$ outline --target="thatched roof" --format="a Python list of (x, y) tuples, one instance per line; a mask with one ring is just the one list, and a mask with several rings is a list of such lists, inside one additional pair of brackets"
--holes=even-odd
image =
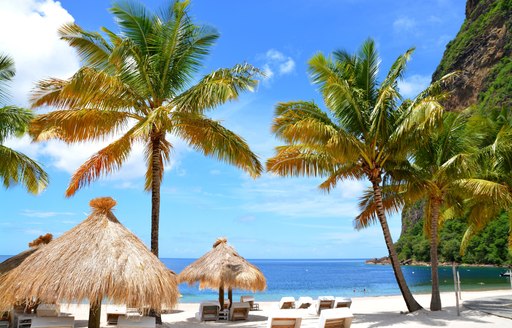
[(0, 305), (6, 306), (18, 301), (35, 297), (44, 302), (80, 302), (86, 299), (92, 304), (106, 298), (116, 303), (125, 303), (135, 307), (149, 306), (158, 311), (165, 305), (171, 307), (176, 303), (179, 295), (176, 276), (132, 233), (117, 220), (111, 210), (116, 203), (111, 197), (94, 199), (90, 202), (92, 212), (87, 219), (26, 258), (19, 266), (8, 273), (0, 286)]
[(201, 288), (206, 288), (217, 289), (222, 288), (241, 289), (255, 291), (260, 291), (266, 289), (266, 280), (262, 272), (256, 267), (240, 256), (234, 248), (227, 244), (226, 238), (220, 238), (213, 244), (213, 249), (185, 268), (179, 275), (180, 282), (185, 282), (192, 284), (199, 281)]
[(30, 248), (0, 263), (0, 277), (1, 277), (8, 272), (13, 269), (20, 265), (26, 258), (37, 250), (42, 246), (49, 243), (52, 240), (53, 236), (49, 233), (43, 236), (40, 236), (28, 244)]

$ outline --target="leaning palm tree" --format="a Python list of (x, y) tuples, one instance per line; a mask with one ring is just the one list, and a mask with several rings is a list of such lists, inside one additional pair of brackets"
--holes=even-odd
[(440, 89), (440, 82), (435, 83), (412, 101), (402, 101), (397, 85), (403, 76), (406, 64), (413, 50), (409, 50), (396, 60), (382, 83), (378, 82), (379, 59), (373, 40), (367, 40), (362, 46), (358, 54), (352, 55), (344, 51), (336, 51), (330, 58), (318, 53), (309, 62), (309, 69), (314, 83), (318, 85), (329, 113), (323, 111), (313, 102), (298, 101), (278, 104), (272, 130), (287, 145), (276, 147), (276, 155), (267, 161), (267, 170), (282, 176), (318, 176), (327, 178), (319, 187), (328, 192), (341, 180), (350, 179), (367, 180), (371, 183), (377, 210), (376, 220), (380, 223), (396, 279), (409, 311), (421, 309), (409, 289), (404, 278), (393, 243), (382, 202), (382, 184), (389, 171), (400, 165), (418, 142), (422, 140), (422, 135), (435, 127), (443, 111), (442, 106), (437, 102), (443, 95)]
[(111, 136), (121, 136), (95, 154), (76, 170), (66, 191), (66, 196), (72, 196), (76, 191), (102, 176), (119, 169), (127, 158), (136, 142), (144, 142), (147, 168), (144, 188), (152, 193), (151, 231), (151, 251), (158, 256), (158, 242), (160, 199), (160, 188), (164, 171), (164, 163), (169, 161), (173, 146), (167, 136), (174, 136), (182, 139), (195, 149), (241, 168), (255, 178), (262, 170), (261, 164), (242, 138), (205, 115), (207, 111), (238, 97), (238, 93), (255, 88), (258, 70), (247, 64), (217, 70), (196, 81), (195, 75), (218, 35), (213, 29), (194, 25), (188, 14), (189, 1), (176, 1), (158, 15), (148, 11), (140, 2), (116, 2), (111, 9), (120, 31), (118, 35), (106, 28), (102, 28), (103, 34), (85, 31), (75, 24), (64, 25), (59, 31), (61, 38), (78, 51), (84, 66), (68, 80), (54, 79), (40, 81), (32, 95), (32, 106), (54, 106), (57, 110), (38, 116), (31, 126), (30, 132), (34, 139), (39, 141), (54, 138), (70, 143), (96, 140)]
[(33, 117), (33, 112), (27, 109), (5, 104), (8, 97), (8, 93), (6, 89), (6, 83), (11, 81), (15, 74), (14, 62), (10, 57), (0, 54), (0, 157), (0, 178), (6, 188), (19, 184), (23, 185), (31, 194), (37, 194), (44, 190), (48, 184), (48, 175), (38, 163), (27, 156), (8, 147), (2, 144), (10, 137), (23, 135), (27, 130), (29, 123)]
[[(441, 310), (441, 302), (439, 288), (438, 265), (438, 231), (444, 221), (458, 214), (462, 216), (465, 200), (470, 198), (469, 191), (460, 183), (464, 179), (471, 178), (476, 174), (478, 167), (475, 157), (477, 150), (476, 146), (479, 139), (478, 134), (468, 133), (467, 124), (470, 113), (466, 112), (459, 113), (447, 112), (443, 114), (443, 123), (442, 128), (432, 132), (421, 145), (412, 153), (410, 165), (404, 165), (400, 168), (395, 168), (392, 173), (395, 184), (387, 187), (384, 193), (384, 209), (393, 211), (405, 204), (413, 204), (421, 200), (425, 201), (424, 212), (424, 230), (430, 240), (430, 254), (432, 285), (432, 292), (430, 308), (433, 311)], [(365, 199), (360, 204), (364, 211), (356, 219), (356, 227), (361, 228), (367, 227), (371, 222), (371, 218), (374, 214), (373, 199), (372, 195), (368, 192)]]

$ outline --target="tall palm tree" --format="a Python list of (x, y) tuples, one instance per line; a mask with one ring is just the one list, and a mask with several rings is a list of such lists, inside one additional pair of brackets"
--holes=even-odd
[(59, 139), (69, 143), (91, 141), (121, 134), (119, 138), (92, 156), (75, 172), (66, 191), (66, 196), (72, 196), (77, 190), (104, 175), (119, 169), (127, 158), (135, 142), (144, 142), (147, 168), (144, 188), (152, 193), (151, 231), (151, 251), (158, 256), (158, 242), (160, 199), (160, 188), (164, 171), (164, 163), (169, 161), (173, 145), (166, 137), (175, 136), (184, 140), (195, 149), (241, 168), (255, 178), (262, 170), (261, 164), (242, 138), (205, 115), (207, 111), (238, 97), (238, 93), (255, 88), (258, 70), (247, 64), (212, 72), (196, 82), (195, 75), (218, 35), (213, 29), (194, 25), (188, 14), (189, 1), (175, 1), (157, 15), (137, 2), (123, 1), (115, 3), (111, 9), (121, 33), (117, 34), (103, 27), (103, 34), (85, 31), (75, 24), (64, 25), (59, 31), (61, 38), (77, 50), (84, 64), (69, 80), (49, 79), (39, 82), (32, 98), (32, 106), (54, 106), (57, 110), (38, 116), (31, 126), (30, 132), (35, 140)]
[(37, 194), (47, 187), (49, 180), (48, 175), (38, 163), (22, 153), (16, 151), (3, 145), (7, 138), (14, 136), (22, 136), (27, 130), (29, 123), (33, 117), (32, 111), (20, 107), (4, 105), (8, 97), (7, 87), (6, 83), (11, 81), (15, 74), (14, 62), (10, 57), (0, 54), (0, 107), (0, 138), (0, 178), (7, 189), (16, 184), (22, 184), (30, 193)]
[(314, 176), (327, 177), (319, 187), (329, 192), (340, 180), (351, 179), (366, 180), (371, 183), (376, 206), (376, 219), (380, 223), (396, 279), (409, 311), (421, 309), (409, 289), (402, 273), (387, 221), (382, 202), (382, 186), (388, 172), (400, 165), (425, 133), (435, 127), (443, 111), (442, 106), (437, 102), (441, 97), (440, 82), (433, 84), (413, 101), (403, 101), (398, 90), (397, 83), (403, 76), (405, 68), (413, 49), (408, 50), (395, 61), (384, 80), (379, 84), (378, 77), (380, 60), (376, 51), (374, 41), (368, 39), (357, 54), (352, 55), (344, 51), (336, 51), (329, 58), (320, 53), (309, 60), (309, 70), (313, 81), (319, 88), (329, 112), (324, 112), (314, 102), (298, 101), (277, 104), (272, 130), (287, 145), (276, 147), (276, 155), (267, 161), (267, 170), (282, 176)]
[[(412, 204), (425, 199), (424, 214), (424, 230), (430, 239), (430, 254), (432, 285), (432, 292), (430, 308), (433, 311), (441, 310), (441, 302), (439, 288), (438, 265), (438, 231), (442, 223), (456, 214), (462, 214), (464, 199), (468, 196), (468, 192), (460, 182), (464, 179), (473, 177), (477, 170), (478, 166), (474, 158), (477, 148), (478, 136), (467, 131), (466, 126), (470, 112), (459, 113), (447, 112), (443, 114), (443, 123), (442, 128), (432, 132), (421, 145), (414, 152), (411, 157), (411, 163), (393, 171), (393, 179), (395, 184), (386, 189), (384, 197), (384, 206), (386, 210), (394, 211), (405, 203)], [(366, 199), (360, 204), (364, 210), (356, 219), (358, 228), (367, 227), (371, 222), (372, 209), (371, 204), (373, 200), (369, 192)]]

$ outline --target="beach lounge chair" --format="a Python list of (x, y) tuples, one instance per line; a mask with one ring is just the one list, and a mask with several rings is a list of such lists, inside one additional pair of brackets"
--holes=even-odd
[(106, 315), (107, 323), (113, 325), (117, 324), (118, 322), (118, 318), (121, 316), (125, 316), (127, 312), (127, 309), (126, 305), (122, 304), (107, 304), (106, 309)]
[(199, 312), (196, 313), (196, 318), (200, 321), (215, 321), (219, 319), (219, 317), (220, 305), (218, 301), (206, 301), (200, 303)]
[(156, 326), (156, 321), (155, 317), (144, 316), (138, 317), (129, 317), (120, 316), (118, 319), (117, 327), (120, 328), (155, 328)]
[(352, 322), (353, 316), (350, 310), (346, 308), (328, 309), (322, 310), (319, 321), (318, 328), (349, 328)]
[(279, 303), (279, 308), (282, 309), (290, 309), (294, 308), (295, 304), (295, 300), (294, 297), (282, 297)]
[(247, 320), (249, 315), (250, 307), (249, 303), (245, 302), (233, 302), (232, 307), (231, 305), (229, 319), (232, 321), (243, 320)]
[(288, 315), (286, 314), (282, 315), (276, 314), (278, 315), (273, 315), (268, 317), (267, 324), (267, 328), (300, 328), (302, 320), (303, 319), (299, 316), (295, 315)]
[(36, 317), (32, 318), (31, 323), (31, 327), (36, 328), (74, 328), (74, 317), (70, 316), (71, 317)]
[(312, 298), (310, 297), (299, 297), (299, 298), (295, 303), (295, 308), (298, 309), (306, 309), (308, 308), (314, 303)]
[(343, 308), (345, 307), (350, 308), (352, 303), (352, 301), (350, 298), (346, 298), (336, 297), (335, 301), (335, 305), (334, 308)]
[(317, 314), (320, 315), (322, 310), (328, 309), (332, 309), (334, 306), (335, 298), (332, 296), (319, 296), (318, 299), (316, 306)]
[(54, 317), (59, 316), (60, 312), (60, 306), (56, 304), (39, 304), (37, 307), (36, 312), (38, 317)]
[(246, 295), (240, 297), (240, 302), (248, 302), (250, 306), (250, 310), (252, 311), (255, 310), (259, 310), (259, 305), (258, 303), (254, 303), (254, 296)]
[(0, 320), (0, 328), (8, 328), (9, 326), (9, 321), (5, 320)]

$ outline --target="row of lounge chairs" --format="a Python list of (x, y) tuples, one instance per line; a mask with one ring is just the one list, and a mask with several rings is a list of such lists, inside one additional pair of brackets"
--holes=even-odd
[(232, 321), (247, 320), (249, 313), (251, 309), (249, 302), (234, 302), (229, 309), (225, 310), (226, 312), (221, 311), (220, 303), (217, 301), (206, 301), (200, 303), (199, 311), (196, 313), (195, 317), (200, 321), (215, 321), (220, 320), (221, 314), (227, 313), (227, 318), (222, 319), (228, 319)]
[(280, 299), (279, 306), (280, 309), (307, 309), (314, 305), (316, 310), (317, 314), (320, 314), (322, 310), (328, 309), (339, 308), (350, 308), (352, 301), (350, 298), (345, 298), (330, 296), (321, 296), (317, 300), (313, 300), (311, 297), (300, 297), (296, 302), (294, 297), (284, 297)]
[[(335, 309), (327, 309), (321, 312), (317, 328), (349, 328), (352, 322), (353, 316), (351, 312), (348, 308), (339, 308)], [(269, 317), (267, 323), (267, 328), (300, 328), (302, 323), (302, 317), (296, 314), (291, 314), (289, 315), (277, 315)]]

